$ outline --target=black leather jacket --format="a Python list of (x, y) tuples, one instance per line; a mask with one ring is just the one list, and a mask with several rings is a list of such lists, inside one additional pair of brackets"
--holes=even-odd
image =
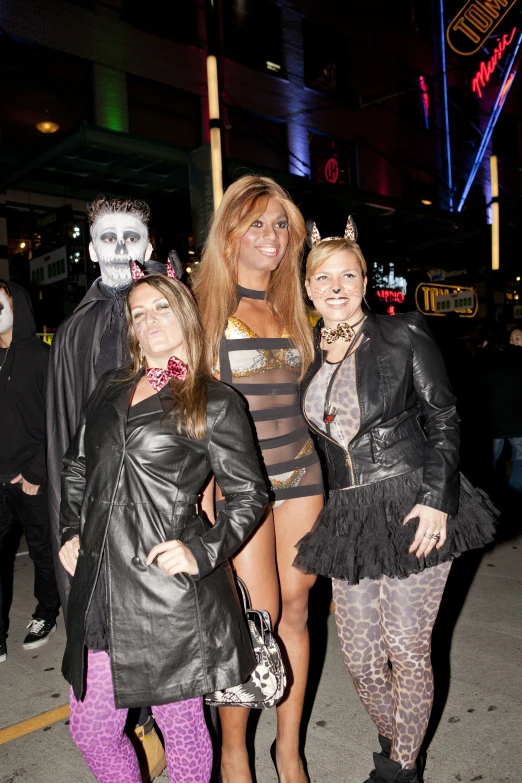
[[(244, 682), (256, 664), (247, 627), (243, 620), (228, 560), (255, 528), (268, 502), (265, 481), (261, 472), (244, 403), (235, 391), (209, 377), (207, 384), (207, 432), (201, 441), (177, 432), (175, 421), (154, 414), (126, 438), (126, 423), (131, 398), (138, 380), (115, 383), (119, 370), (104, 375), (90, 399), (82, 423), (64, 459), (60, 514), (61, 544), (79, 534), (81, 550), (70, 591), (63, 673), (80, 699), (84, 688), (84, 623), (104, 554), (110, 599), (109, 639), (115, 699), (117, 708), (162, 704), (187, 699)], [(200, 572), (194, 578), (183, 572), (169, 578), (154, 563), (147, 567), (146, 556), (154, 544), (174, 539), (182, 540), (195, 556)], [(212, 527), (197, 511), (198, 496), (213, 472), (228, 502)], [(167, 386), (159, 394), (160, 401), (172, 402), (172, 393)]]
[[(318, 444), (326, 463), (329, 487), (334, 490), (371, 483), (423, 468), (423, 481), (415, 502), (441, 510), (454, 517), (458, 508), (459, 420), (443, 359), (423, 316), (416, 312), (392, 316), (379, 316), (369, 313), (363, 325), (361, 342), (355, 354), (357, 387), (360, 410), (360, 429), (346, 450), (335, 440), (319, 430), (307, 419), (309, 427), (318, 437)], [(306, 392), (323, 359), (320, 343), (321, 319), (314, 331), (316, 354), (302, 384), (301, 400), (305, 416)]]

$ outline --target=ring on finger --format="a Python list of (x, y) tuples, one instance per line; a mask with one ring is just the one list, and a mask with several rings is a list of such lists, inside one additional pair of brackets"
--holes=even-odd
[(438, 540), (440, 537), (440, 533), (426, 533), (424, 536), (424, 537), (429, 539)]

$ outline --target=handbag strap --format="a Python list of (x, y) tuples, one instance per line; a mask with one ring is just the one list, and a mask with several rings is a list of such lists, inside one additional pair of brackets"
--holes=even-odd
[(236, 581), (238, 592), (243, 608), (245, 615), (252, 608), (250, 596), (247, 588), (244, 582), (236, 574)]

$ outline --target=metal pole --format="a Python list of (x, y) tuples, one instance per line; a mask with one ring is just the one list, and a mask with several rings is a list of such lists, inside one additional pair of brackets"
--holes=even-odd
[(491, 227), (492, 249), (492, 255), (491, 266), (492, 270), (499, 270), (500, 266), (499, 259), (499, 204), (498, 199), (499, 195), (498, 178), (498, 162), (496, 154), (490, 157), (490, 174), (491, 184), (492, 206), (492, 223)]
[(444, 12), (444, 4), (443, 0), (439, 0), (439, 22), (441, 69), (442, 90), (443, 98), (443, 134), (444, 156), (446, 167), (446, 181), (448, 193), (448, 206), (450, 211), (453, 211), (453, 188), (451, 158), (451, 146), (449, 122), (448, 94), (447, 89), (446, 54), (445, 48), (446, 44)]
[(220, 52), (219, 17), (218, 0), (206, 0), (207, 59), (207, 78), (211, 159), (214, 211), (218, 208), (223, 196), (223, 160), (221, 114), (219, 67), (218, 61)]

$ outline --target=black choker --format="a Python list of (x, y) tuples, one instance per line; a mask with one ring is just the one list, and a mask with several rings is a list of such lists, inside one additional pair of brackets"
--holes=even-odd
[(264, 300), (266, 295), (266, 291), (262, 291), (251, 289), (246, 288), (238, 284), (237, 288), (238, 296), (238, 303), (242, 298), (246, 298), (260, 300)]

